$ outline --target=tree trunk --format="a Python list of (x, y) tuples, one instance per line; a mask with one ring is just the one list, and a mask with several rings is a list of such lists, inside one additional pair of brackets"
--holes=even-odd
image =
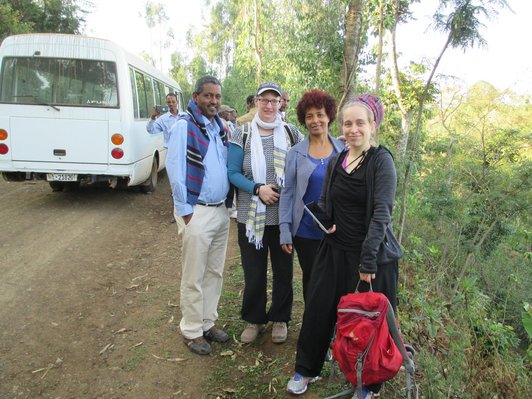
[(407, 109), (404, 103), (404, 99), (402, 95), (399, 71), (397, 60), (396, 37), (396, 31), (399, 15), (398, 13), (399, 9), (399, 0), (395, 0), (394, 5), (394, 19), (392, 27), (390, 31), (391, 39), (391, 55), (390, 59), (391, 65), (390, 67), (392, 83), (397, 100), (401, 115), (401, 133), (398, 146), (397, 153), (399, 160), (404, 160), (406, 154), (412, 118), (412, 111)]
[(363, 25), (363, 14), (365, 3), (363, 0), (350, 0), (346, 17), (345, 28), (344, 59), (341, 73), (339, 93), (340, 91), (340, 100), (338, 103), (338, 109), (341, 109), (344, 103), (355, 94), (356, 70), (360, 48)]
[(259, 5), (257, 4), (257, 0), (254, 0), (254, 8), (253, 12), (254, 16), (254, 24), (253, 43), (255, 55), (257, 63), (256, 80), (257, 85), (262, 82), (262, 72), (263, 68), (262, 57), (262, 47), (260, 42), (260, 38), (262, 34), (259, 12)]
[(425, 84), (423, 92), (419, 102), (419, 105), (416, 117), (416, 127), (414, 133), (411, 138), (410, 148), (407, 152), (406, 162), (402, 184), (400, 214), (398, 239), (401, 244), (406, 216), (406, 202), (409, 186), (410, 169), (414, 161), (417, 149), (417, 142), (420, 133), (423, 113), (424, 104), (428, 90), (431, 84), (437, 68), (443, 56), (451, 41), (451, 33), (449, 33), (447, 40), (435, 63), (428, 79)]
[(383, 48), (383, 39), (384, 31), (383, 26), (384, 20), (383, 11), (383, 4), (384, 0), (379, 0), (379, 19), (378, 42), (377, 57), (376, 68), (375, 89), (375, 93), (379, 95), (381, 83), (381, 76)]

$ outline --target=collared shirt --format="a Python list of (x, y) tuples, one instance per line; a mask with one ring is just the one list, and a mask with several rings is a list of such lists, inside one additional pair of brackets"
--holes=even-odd
[[(210, 121), (202, 115), (210, 141), (207, 152), (203, 160), (203, 164), (205, 169), (205, 174), (200, 194), (197, 200), (207, 203), (218, 203), (226, 199), (229, 189), (229, 183), (227, 175), (227, 147), (223, 145), (222, 139), (219, 134), (219, 128), (215, 121)], [(181, 216), (185, 216), (193, 213), (193, 206), (187, 202), (187, 179), (186, 175), (187, 167), (186, 157), (187, 153), (187, 120), (181, 119), (171, 127), (168, 144), (168, 152), (166, 162), (166, 166), (167, 172), (171, 186), (175, 209), (177, 214)]]
[(174, 115), (170, 112), (167, 112), (154, 120), (150, 118), (146, 126), (146, 130), (151, 134), (155, 134), (163, 132), (164, 142), (164, 146), (168, 148), (168, 143), (169, 139), (170, 131), (172, 127), (179, 118), (179, 114)]

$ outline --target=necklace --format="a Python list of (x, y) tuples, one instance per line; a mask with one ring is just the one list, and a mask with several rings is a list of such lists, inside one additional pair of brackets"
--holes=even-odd
[(350, 156), (348, 155), (344, 158), (343, 167), (346, 172), (350, 165), (351, 165), (357, 161), (360, 160), (358, 163), (351, 172), (348, 172), (351, 174), (357, 171), (361, 166), (366, 156), (367, 152), (367, 151), (364, 150), (360, 155), (351, 161), (347, 164), (347, 158)]

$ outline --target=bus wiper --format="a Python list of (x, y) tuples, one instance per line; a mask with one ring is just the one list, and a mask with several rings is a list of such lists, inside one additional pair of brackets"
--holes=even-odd
[(26, 95), (16, 95), (11, 97), (16, 98), (27, 98), (31, 99), (35, 101), (33, 104), (45, 106), (48, 106), (59, 112), (61, 109), (54, 105), (50, 103), (44, 102), (35, 96), (30, 94)]
[(58, 107), (52, 104), (44, 102), (40, 102), (36, 104), (46, 106), (48, 106), (54, 109), (59, 112), (60, 111), (62, 110)]

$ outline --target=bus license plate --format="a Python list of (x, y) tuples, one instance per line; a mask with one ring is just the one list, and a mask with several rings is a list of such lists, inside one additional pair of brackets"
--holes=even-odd
[(50, 173), (48, 174), (47, 175), (47, 181), (63, 181), (68, 182), (77, 181), (77, 174), (66, 174), (54, 173)]

